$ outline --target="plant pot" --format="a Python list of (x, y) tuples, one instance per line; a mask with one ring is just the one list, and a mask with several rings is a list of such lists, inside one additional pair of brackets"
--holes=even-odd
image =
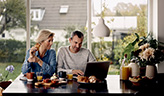
[(150, 78), (154, 78), (155, 77), (157, 73), (157, 69), (155, 65), (146, 65), (146, 76)]
[(0, 83), (0, 87), (3, 87), (1, 88), (5, 89), (13, 82), (9, 81), (1, 81)]

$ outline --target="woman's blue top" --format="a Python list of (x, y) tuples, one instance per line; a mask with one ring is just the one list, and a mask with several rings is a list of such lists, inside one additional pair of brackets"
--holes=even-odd
[(56, 54), (55, 50), (51, 49), (46, 51), (45, 56), (44, 54), (43, 58), (40, 58), (39, 53), (40, 52), (36, 51), (35, 56), (36, 56), (42, 60), (43, 62), (42, 68), (38, 63), (31, 62), (31, 63), (27, 61), (30, 55), (29, 53), (30, 49), (29, 49), (26, 54), (26, 55), (22, 68), (22, 73), (24, 74), (28, 72), (33, 72), (37, 73), (35, 72), (41, 72), (42, 70), (43, 74), (43, 78), (47, 78), (51, 77), (56, 71), (57, 69), (56, 65), (57, 67), (56, 62)]

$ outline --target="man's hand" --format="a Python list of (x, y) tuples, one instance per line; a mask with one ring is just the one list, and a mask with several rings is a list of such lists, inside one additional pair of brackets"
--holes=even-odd
[(78, 75), (84, 75), (84, 73), (80, 70), (72, 70), (72, 73)]

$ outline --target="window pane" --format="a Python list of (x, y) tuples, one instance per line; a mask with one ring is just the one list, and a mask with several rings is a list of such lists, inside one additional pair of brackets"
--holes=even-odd
[[(123, 57), (122, 52), (123, 48), (130, 42), (131, 42), (136, 38), (134, 34), (135, 32), (139, 34), (141, 36), (145, 36), (147, 32), (147, 0), (93, 0), (93, 11), (92, 24), (92, 28), (94, 28), (98, 23), (100, 17), (104, 18), (105, 24), (110, 28), (111, 32), (109, 37), (102, 37), (104, 38), (94, 37), (93, 35), (92, 44), (92, 51), (96, 57), (98, 61), (110, 60), (113, 64), (110, 66), (109, 71), (110, 74), (119, 74), (119, 59)], [(124, 44), (122, 43), (125, 42)]]
[(0, 0), (0, 38), (0, 75), (1, 73), (3, 77), (7, 75), (7, 71), (4, 69), (9, 65), (13, 65), (15, 68), (14, 72), (8, 75), (7, 79), (6, 80), (12, 79), (13, 81), (21, 72), (21, 67), (24, 60), (25, 53), (26, 47), (26, 29), (25, 31), (26, 25), (26, 11), (25, 0)]
[[(87, 48), (86, 24), (87, 20), (87, 0), (67, 0), (67, 2), (64, 0), (49, 0), (48, 2), (45, 0), (31, 0), (31, 11), (37, 8), (38, 9), (44, 9), (44, 14), (42, 14), (42, 20), (38, 21), (35, 21), (33, 18), (31, 24), (33, 31), (32, 29), (31, 36), (31, 40), (33, 43), (30, 44), (34, 45), (34, 42), (35, 39), (40, 29), (49, 29), (53, 31), (54, 31), (55, 34), (54, 43), (52, 47), (53, 48), (57, 51), (56, 52), (58, 51), (59, 47), (64, 46), (68, 46), (69, 44), (68, 40), (72, 32), (76, 30), (79, 30), (85, 34), (85, 37), (83, 43), (83, 47)], [(37, 14), (39, 15), (38, 17), (40, 17), (41, 14)], [(63, 13), (64, 11), (64, 15)]]

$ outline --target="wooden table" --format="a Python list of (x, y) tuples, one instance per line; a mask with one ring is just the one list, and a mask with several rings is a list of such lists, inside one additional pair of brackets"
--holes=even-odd
[[(25, 81), (20, 80), (20, 77), (23, 75), (21, 74), (3, 91), (3, 96), (8, 96), (12, 95), (13, 96), (30, 95), (48, 95), (52, 95), (54, 96), (55, 93), (55, 95), (78, 94), (82, 95), (89, 94), (99, 94), (103, 95), (110, 94), (114, 94), (118, 95), (119, 94), (134, 95), (142, 93), (147, 92), (146, 95), (150, 91), (156, 89), (156, 88), (158, 84), (155, 83), (154, 86), (152, 83), (152, 88), (149, 86), (147, 86), (144, 88), (138, 87), (132, 85), (131, 82), (126, 81), (120, 81), (119, 76), (120, 75), (108, 75), (106, 79), (104, 84), (102, 84), (94, 86), (86, 85), (88, 84), (82, 85), (75, 81), (77, 80), (68, 81), (68, 83), (67, 84), (63, 84), (55, 87), (42, 87), (36, 88), (38, 87), (34, 86), (34, 83), (32, 83)], [(145, 90), (145, 88), (151, 88), (149, 89), (151, 90), (147, 89), (146, 91), (141, 91), (144, 90)], [(156, 93), (156, 90), (155, 91)]]

